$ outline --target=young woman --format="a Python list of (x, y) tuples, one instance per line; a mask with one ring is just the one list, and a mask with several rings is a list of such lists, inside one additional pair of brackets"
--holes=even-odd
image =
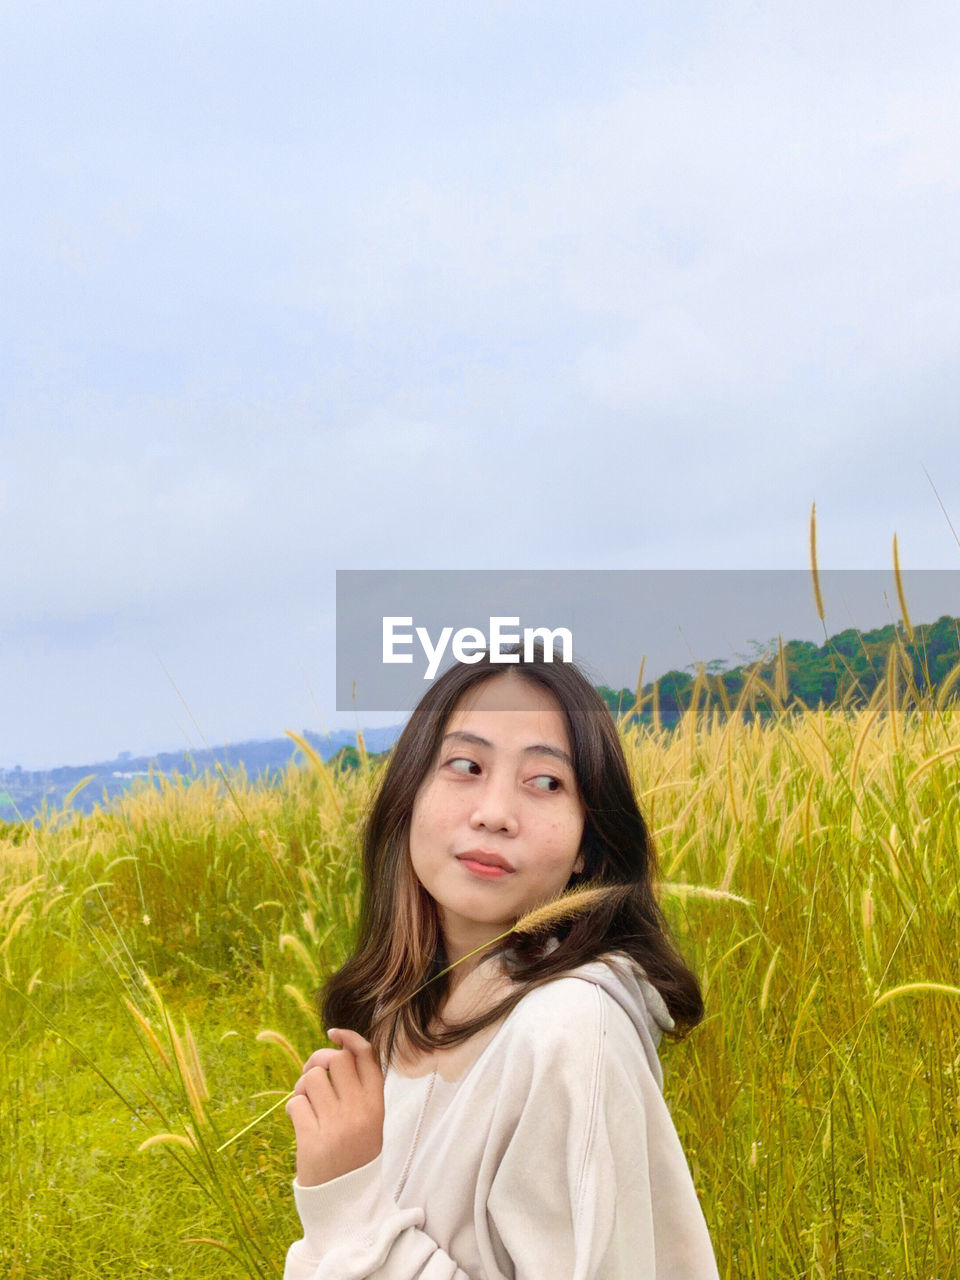
[[(539, 649), (532, 662), (460, 664), (439, 677), (412, 714), (392, 753), (364, 832), (364, 898), (356, 953), (326, 985), (322, 1003), (329, 1038), (341, 1047), (313, 1053), (287, 1107), (298, 1145), (294, 1197), (305, 1235), (288, 1251), (284, 1280), (709, 1280), (719, 1273), (685, 1156), (664, 1101), (657, 1046), (663, 1033), (681, 1040), (704, 1016), (698, 983), (677, 952), (652, 890), (657, 861), (633, 791), (613, 718), (576, 666), (546, 659)], [(587, 882), (610, 890), (596, 905), (543, 933), (508, 933), (525, 912)]]

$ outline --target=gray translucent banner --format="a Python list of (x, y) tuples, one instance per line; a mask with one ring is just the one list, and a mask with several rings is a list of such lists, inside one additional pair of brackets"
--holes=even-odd
[[(716, 661), (727, 666), (754, 659), (779, 637), (823, 644), (826, 637), (852, 628), (864, 632), (900, 621), (902, 612), (893, 571), (823, 571), (818, 578), (825, 621), (820, 620), (810, 571), (644, 571), (618, 570), (524, 571), (343, 570), (337, 572), (336, 690), (338, 711), (409, 712), (439, 673), (492, 642), (503, 648), (534, 634), (547, 635), (546, 647), (562, 651), (569, 635), (569, 651), (594, 684), (633, 690), (643, 661), (644, 683), (668, 671)], [(960, 571), (902, 571), (901, 580), (909, 616), (914, 625), (960, 614)]]

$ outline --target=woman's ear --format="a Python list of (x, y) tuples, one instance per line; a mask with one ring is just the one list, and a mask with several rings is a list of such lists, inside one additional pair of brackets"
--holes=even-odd
[(584, 855), (582, 851), (578, 856), (573, 868), (574, 874), (582, 874), (584, 869)]

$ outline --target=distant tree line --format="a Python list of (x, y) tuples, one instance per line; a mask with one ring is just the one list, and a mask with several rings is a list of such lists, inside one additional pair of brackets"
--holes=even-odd
[[(743, 715), (769, 717), (786, 707), (844, 705), (854, 708), (865, 705), (892, 668), (900, 690), (916, 697), (936, 696), (948, 681), (954, 694), (960, 685), (955, 672), (960, 660), (960, 619), (945, 614), (932, 624), (916, 626), (910, 634), (901, 623), (866, 632), (851, 629), (838, 633), (819, 646), (809, 641), (790, 640), (763, 654), (755, 661), (723, 670), (718, 661), (702, 664), (693, 671), (672, 670), (642, 687), (639, 720), (647, 724), (658, 721), (667, 728), (676, 724), (696, 696), (701, 707), (707, 699), (727, 714), (743, 700)], [(615, 717), (623, 717), (636, 707), (636, 692), (600, 686), (599, 692)]]

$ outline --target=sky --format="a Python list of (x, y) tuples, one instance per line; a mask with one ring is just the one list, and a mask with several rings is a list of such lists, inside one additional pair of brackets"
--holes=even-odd
[(960, 10), (950, 3), (783, 2), (365, 3), (8, 2), (0, 10), (0, 288), (0, 768), (38, 768), (356, 724), (356, 714), (335, 709), (335, 571), (441, 569), (799, 570), (808, 565), (812, 502), (822, 569), (889, 569), (894, 532), (906, 568), (960, 570), (960, 437), (955, 416), (960, 382)]

